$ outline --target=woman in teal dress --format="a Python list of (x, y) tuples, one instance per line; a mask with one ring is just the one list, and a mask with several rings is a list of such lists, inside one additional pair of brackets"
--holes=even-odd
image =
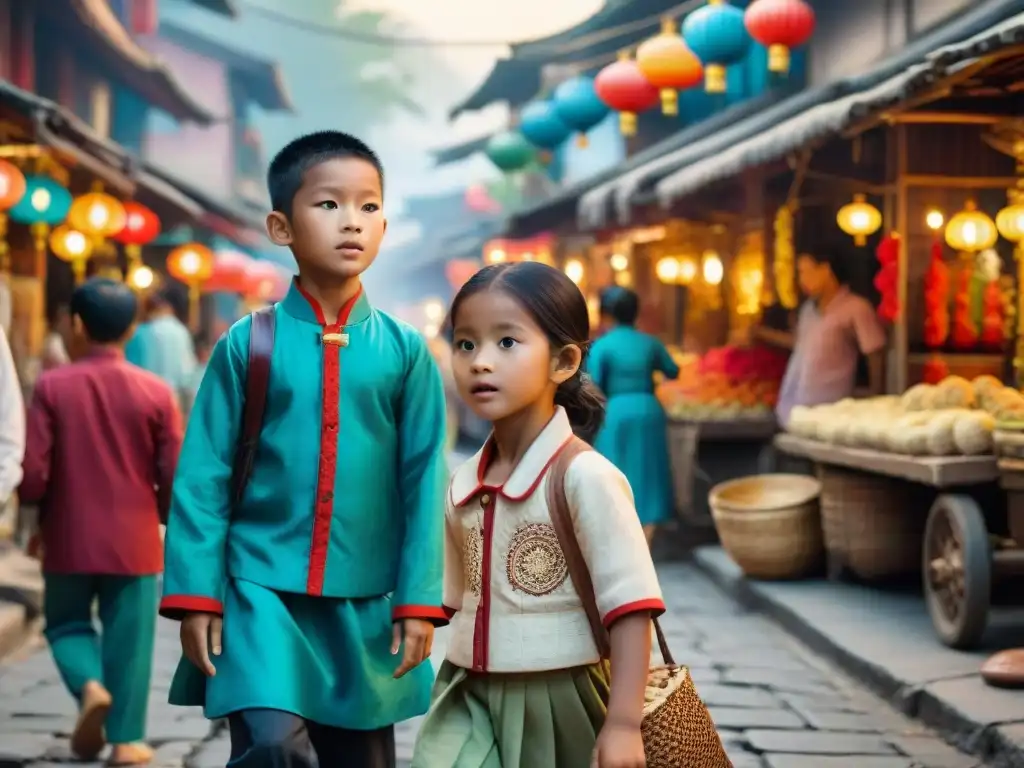
[(657, 526), (673, 515), (673, 496), (667, 440), (667, 422), (665, 412), (654, 394), (654, 372), (662, 372), (669, 380), (679, 376), (679, 369), (664, 346), (657, 338), (639, 331), (634, 327), (639, 311), (639, 302), (636, 292), (614, 285), (602, 292), (600, 304), (602, 320), (612, 328), (593, 344), (588, 369), (593, 380), (607, 397), (607, 409), (603, 425), (595, 440), (594, 447), (617, 466), (626, 476), (633, 490), (636, 508), (650, 545)]

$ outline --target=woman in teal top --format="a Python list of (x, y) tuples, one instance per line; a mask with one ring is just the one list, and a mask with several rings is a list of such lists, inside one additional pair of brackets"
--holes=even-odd
[(669, 519), (674, 514), (670, 462), (668, 452), (666, 415), (654, 392), (654, 374), (657, 370), (671, 380), (679, 376), (679, 369), (664, 346), (657, 338), (639, 331), (634, 327), (639, 311), (639, 302), (636, 292), (615, 285), (602, 292), (600, 306), (603, 321), (612, 325), (612, 329), (594, 343), (590, 356), (589, 373), (607, 398), (607, 410), (602, 428), (593, 446), (616, 465), (626, 476), (633, 490), (636, 508), (650, 545), (657, 525)]

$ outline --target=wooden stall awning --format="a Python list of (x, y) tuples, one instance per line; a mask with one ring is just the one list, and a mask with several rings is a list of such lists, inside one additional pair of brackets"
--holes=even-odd
[[(854, 120), (865, 113), (864, 96), (871, 93), (865, 108), (870, 111), (873, 98), (877, 110), (901, 95), (901, 89), (925, 88), (961, 61), (986, 53), (995, 45), (1009, 45), (1016, 38), (1015, 25), (1001, 26), (1021, 11), (1013, 0), (992, 0), (969, 8), (955, 19), (918, 38), (889, 58), (879, 63), (871, 72), (798, 93), (713, 132), (653, 158), (641, 166), (597, 186), (579, 199), (578, 215), (582, 225), (593, 228), (609, 223), (609, 208), (617, 211), (621, 224), (627, 222), (632, 204), (653, 191), (663, 201), (676, 199), (713, 180), (726, 178), (742, 169), (781, 157), (800, 145), (788, 139), (786, 134), (798, 126), (800, 142), (831, 136), (849, 125), (842, 117)], [(885, 83), (921, 65), (916, 78)]]

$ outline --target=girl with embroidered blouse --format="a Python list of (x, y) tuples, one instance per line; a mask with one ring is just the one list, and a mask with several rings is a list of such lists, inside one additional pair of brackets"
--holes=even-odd
[(477, 415), (493, 423), (493, 432), (480, 452), (455, 471), (447, 498), (444, 601), (451, 618), (450, 647), (435, 684), (432, 705), (422, 724), (413, 759), (414, 768), (633, 768), (645, 765), (641, 723), (651, 644), (651, 617), (665, 611), (660, 588), (625, 475), (594, 450), (575, 455), (564, 474), (564, 493), (578, 544), (590, 575), (601, 620), (610, 632), (610, 659), (602, 659), (583, 602), (574, 587), (548, 504), (548, 470), (575, 433), (590, 440), (600, 426), (604, 401), (582, 372), (588, 346), (589, 322), (586, 301), (574, 283), (560, 271), (533, 261), (487, 266), (467, 282), (454, 299), (450, 315), (454, 343), (453, 372), (459, 394)]

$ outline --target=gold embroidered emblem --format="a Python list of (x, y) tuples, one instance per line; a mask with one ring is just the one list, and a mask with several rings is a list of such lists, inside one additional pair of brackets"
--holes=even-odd
[(482, 568), (483, 538), (481, 526), (477, 525), (470, 529), (466, 534), (463, 559), (464, 563), (464, 577), (466, 585), (473, 595), (480, 597), (482, 588)]
[(513, 589), (534, 596), (543, 596), (556, 590), (566, 579), (568, 574), (566, 562), (553, 527), (548, 524), (533, 523), (522, 526), (513, 535), (508, 551), (506, 567), (507, 578)]
[(327, 344), (336, 345), (342, 347), (347, 347), (349, 343), (349, 335), (346, 333), (324, 333), (322, 337), (323, 344)]

